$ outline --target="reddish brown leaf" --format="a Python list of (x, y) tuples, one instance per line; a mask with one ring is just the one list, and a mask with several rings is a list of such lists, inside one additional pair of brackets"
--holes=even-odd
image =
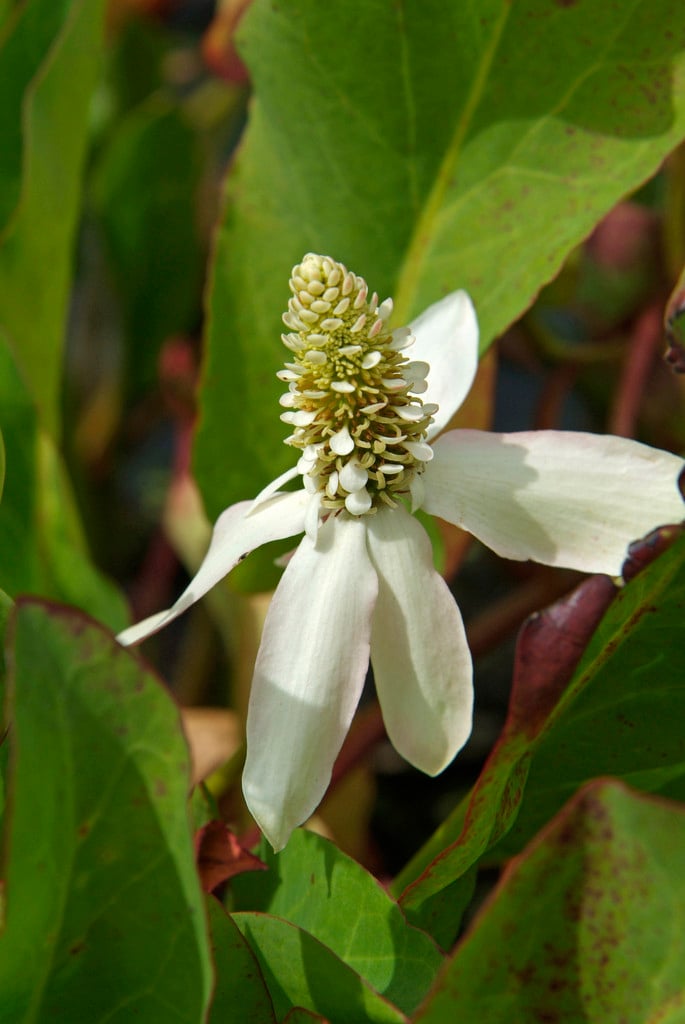
[(595, 575), (585, 580), (567, 596), (542, 611), (529, 617), (522, 627), (517, 641), (510, 712), (507, 730), (522, 731), (531, 737), (537, 734), (571, 678), (589, 640), (603, 615), (618, 591), (609, 576)]
[(299, 1007), (295, 1007), (289, 1012), (283, 1020), (283, 1024), (329, 1024), (329, 1020), (309, 1010)]
[(221, 884), (234, 876), (247, 871), (266, 870), (268, 866), (242, 846), (232, 832), (221, 821), (211, 821), (195, 834), (196, 859), (203, 891), (210, 894)]
[(674, 525), (661, 527), (651, 532), (643, 538), (631, 544), (628, 549), (628, 556), (623, 566), (622, 574), (625, 581), (629, 582), (669, 547), (683, 533), (683, 526)]

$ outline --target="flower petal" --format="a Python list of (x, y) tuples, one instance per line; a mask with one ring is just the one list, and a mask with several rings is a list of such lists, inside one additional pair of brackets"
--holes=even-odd
[(269, 608), (254, 674), (247, 721), (247, 758), (243, 775), (243, 789), (248, 807), (275, 850), (282, 849), (294, 828), (308, 818), (326, 792), (334, 762), (350, 724), (361, 693), (369, 661), (370, 625), (377, 589), (376, 575), (366, 552), (366, 527), (363, 521), (343, 515), (330, 517), (321, 527), (315, 544), (305, 536), (286, 569)]
[(369, 553), (378, 574), (378, 595), (373, 622), (371, 656), (377, 690), (388, 735), (396, 749), (409, 761), (424, 772), (434, 776), (450, 762), (470, 735), (473, 699), (471, 659), (459, 610), (446, 584), (433, 567), (431, 544), (422, 526), (402, 506), (392, 510), (383, 510), (371, 519), (368, 528)]
[(252, 501), (250, 512), (255, 510), (274, 494), (286, 483), (293, 479), (301, 473), (298, 465), (289, 469), (268, 484)]
[(427, 361), (430, 367), (427, 377), (428, 388), (424, 396), (426, 402), (439, 404), (439, 409), (428, 432), (429, 439), (436, 436), (447, 424), (468, 394), (476, 372), (478, 363), (478, 325), (475, 311), (470, 298), (465, 291), (456, 291), (430, 306), (409, 327), (417, 340), (411, 352), (412, 359)]
[(448, 432), (434, 444), (435, 458), (426, 465), (423, 477), (426, 493), (422, 508), (469, 531), (503, 557), (616, 575), (620, 574), (628, 544), (658, 526), (681, 521), (685, 512), (677, 481), (685, 462), (673, 455), (624, 438), (569, 432), (545, 431), (502, 434), (462, 430)]
[(255, 510), (253, 501), (241, 502), (226, 509), (219, 517), (215, 525), (208, 551), (197, 573), (188, 586), (171, 608), (160, 612), (126, 629), (117, 636), (119, 643), (125, 646), (137, 643), (153, 634), (179, 616), (229, 573), (241, 558), (251, 551), (265, 543), (295, 535), (303, 531), (306, 508), (311, 497), (303, 490), (280, 494), (265, 500)]

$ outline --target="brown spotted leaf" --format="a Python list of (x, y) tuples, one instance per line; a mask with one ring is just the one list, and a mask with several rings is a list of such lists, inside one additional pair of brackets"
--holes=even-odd
[(602, 779), (584, 788), (509, 867), (413, 1021), (417, 1024), (441, 1024), (452, 1019), (489, 1024), (518, 1021), (568, 1024), (589, 1021), (605, 1024), (643, 1024), (647, 1021), (682, 1022), (685, 1005), (685, 933), (682, 924), (685, 914), (685, 808), (639, 795), (612, 781)]

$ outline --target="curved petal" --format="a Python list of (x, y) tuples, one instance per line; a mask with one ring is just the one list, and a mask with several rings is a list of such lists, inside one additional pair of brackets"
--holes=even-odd
[(247, 758), (243, 775), (243, 790), (249, 809), (276, 851), (285, 845), (293, 829), (308, 818), (326, 792), (334, 762), (350, 724), (361, 693), (369, 661), (370, 624), (377, 591), (377, 579), (366, 550), (366, 526), (362, 520), (342, 515), (329, 518), (321, 527), (315, 544), (306, 535), (285, 570), (268, 612), (254, 674), (247, 721)]
[(251, 503), (250, 514), (277, 492), (286, 483), (297, 477), (300, 473), (300, 469), (296, 466), (290, 468), (272, 481), (255, 497)]
[(433, 567), (431, 544), (422, 526), (400, 506), (393, 510), (383, 510), (371, 519), (368, 529), (368, 546), (378, 577), (378, 597), (374, 614), (371, 647), (371, 657), (377, 690), (388, 735), (398, 752), (422, 771), (434, 776), (447, 765), (466, 741), (471, 731), (473, 696), (471, 658), (460, 613), (447, 585)]
[(476, 372), (478, 363), (478, 325), (475, 311), (470, 298), (465, 291), (455, 291), (426, 309), (409, 327), (417, 340), (410, 352), (410, 358), (428, 362), (430, 367), (427, 377), (427, 390), (422, 397), (426, 403), (438, 403), (439, 409), (428, 432), (429, 439), (436, 436), (447, 424), (468, 394)]
[(233, 567), (249, 552), (268, 542), (293, 536), (303, 531), (306, 507), (310, 498), (304, 490), (277, 495), (265, 501), (256, 510), (252, 501), (241, 502), (226, 509), (219, 517), (215, 525), (208, 551), (196, 575), (171, 608), (160, 612), (126, 629), (117, 636), (118, 643), (128, 646), (142, 641), (178, 617), (230, 572)]
[(624, 438), (569, 432), (545, 431), (502, 434), (462, 430), (448, 432), (434, 444), (435, 457), (423, 470), (426, 490), (423, 509), (466, 529), (503, 557), (614, 575), (620, 574), (628, 544), (658, 526), (681, 521), (685, 512), (677, 481), (685, 462), (673, 455)]

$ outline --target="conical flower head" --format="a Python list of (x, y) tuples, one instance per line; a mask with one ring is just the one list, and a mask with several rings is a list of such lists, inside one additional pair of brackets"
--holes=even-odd
[(277, 376), (290, 388), (280, 401), (286, 410), (280, 418), (295, 428), (287, 442), (303, 451), (299, 466), (308, 490), (318, 493), (323, 511), (345, 509), (354, 515), (374, 514), (381, 506), (395, 507), (398, 496), (419, 494), (419, 478), (433, 451), (426, 442), (427, 431), (438, 406), (422, 402), (429, 366), (426, 362), (411, 361), (403, 352), (415, 341), (408, 327), (391, 332), (386, 325), (392, 309), (391, 299), (379, 304), (377, 294), (370, 295), (365, 279), (349, 272), (343, 264), (324, 256), (309, 254), (293, 269), (290, 285), (292, 296), (283, 319), (290, 332), (281, 336), (294, 357)]

